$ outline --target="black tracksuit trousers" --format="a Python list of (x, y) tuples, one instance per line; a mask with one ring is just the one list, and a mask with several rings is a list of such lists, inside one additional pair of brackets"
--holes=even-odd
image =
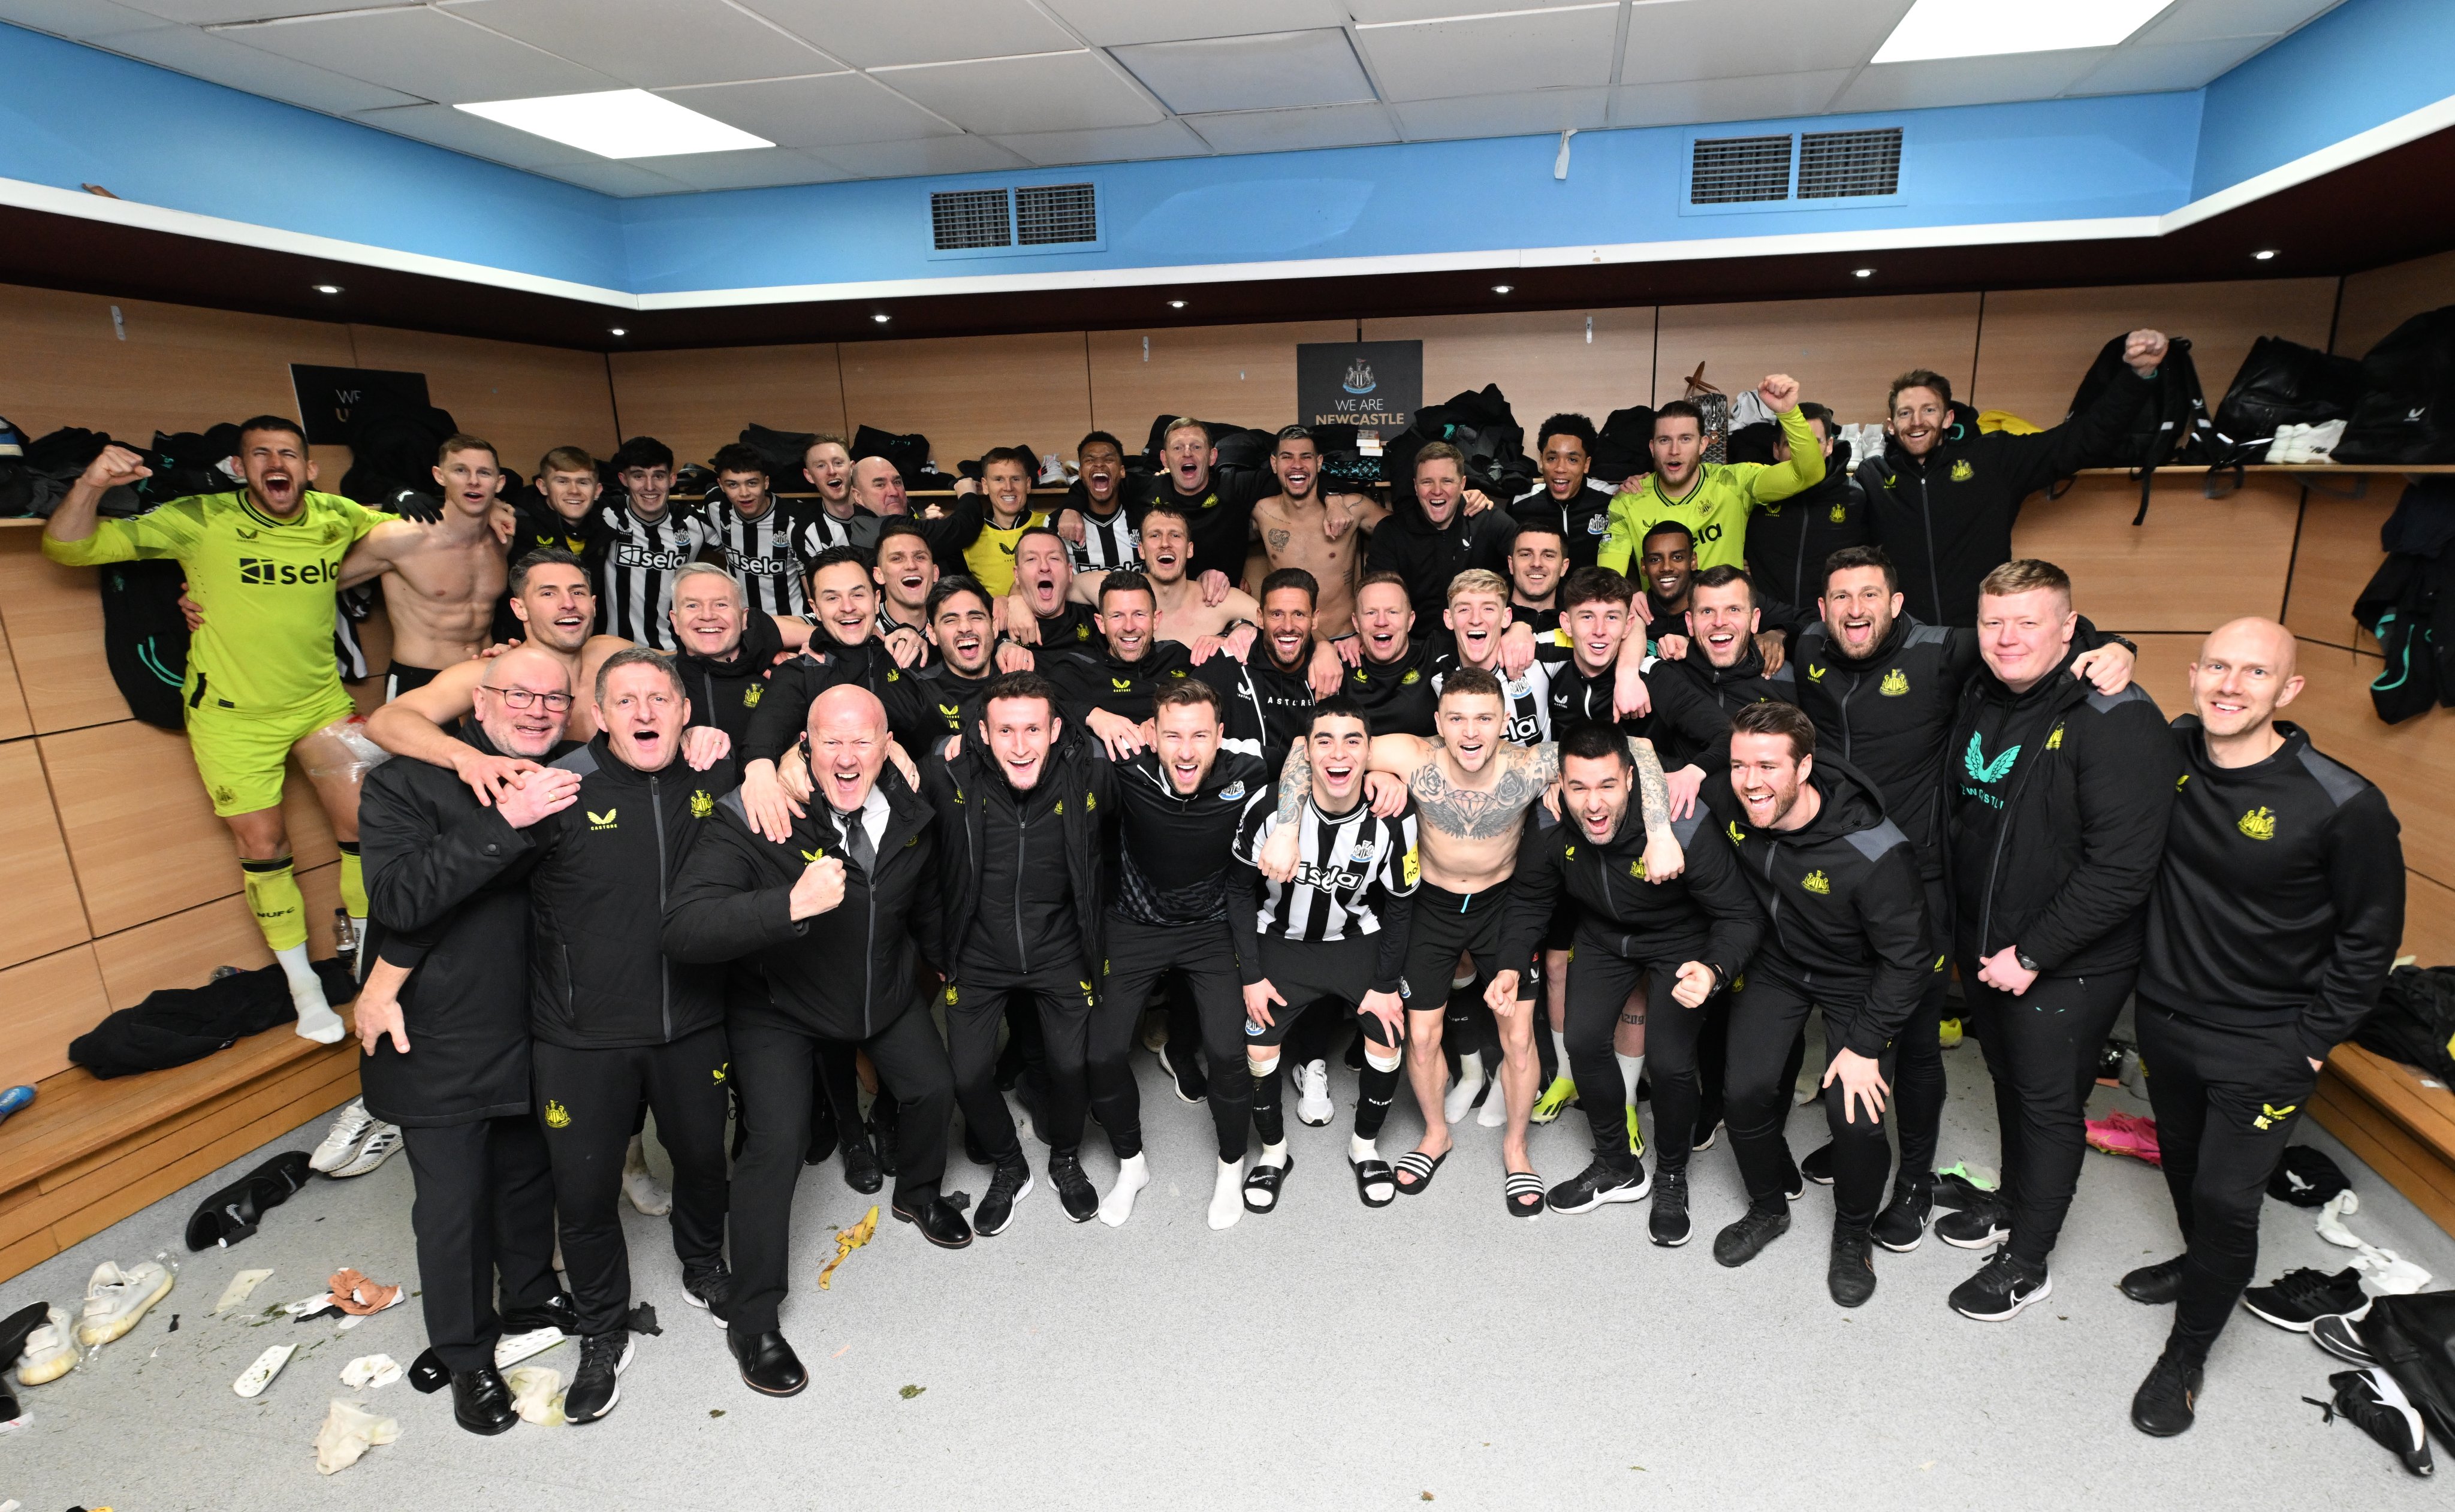
[(1654, 1146), (1661, 1170), (1676, 1173), (1686, 1170), (1701, 1104), (1698, 1052), (1711, 1006), (1693, 1010), (1678, 1005), (1671, 996), (1680, 962), (1626, 959), (1589, 944), (1576, 950), (1570, 963), (1564, 1031), (1570, 1058), (1570, 1075), (1581, 1090), (1579, 1105), (1591, 1124), (1594, 1159), (1622, 1173), (1633, 1172), (1638, 1160), (1629, 1150), (1624, 1099), (1609, 1095), (1623, 1086), (1613, 1049), (1613, 1037), (1619, 1013), (1641, 976), (1648, 978), (1646, 1044), (1654, 1119)]
[(674, 1169), (672, 1228), (675, 1248), (686, 1275), (720, 1264), (727, 1194), (724, 1133), (729, 1107), (727, 1038), (722, 1026), (713, 1026), (662, 1045), (575, 1050), (539, 1040), (533, 1045), (533, 1079), (543, 1119), (565, 1267), (583, 1336), (593, 1337), (618, 1329), (630, 1304), (632, 1278), (619, 1211), (621, 1176), (634, 1113), (644, 1095)]
[[(1182, 972), (1199, 1010), (1201, 1043), (1208, 1058), (1208, 1099), (1225, 1159), (1232, 1140), (1240, 1146), (1250, 1111), (1252, 1088), (1243, 1051), (1244, 1005), (1233, 946), (1226, 919), (1180, 926), (1148, 926), (1110, 914), (1106, 925), (1106, 971), (1099, 1001), (1090, 1018), (1087, 1075), (1089, 1102), (1120, 1160), (1142, 1153), (1139, 1092), (1130, 1058), (1137, 1041), (1136, 1030), (1155, 985), (1171, 970)], [(1194, 1036), (1177, 1037), (1171, 1011), (1171, 1047), (1179, 1064), (1193, 1054)]]
[[(1847, 1022), (1796, 988), (1760, 969), (1751, 969), (1730, 994), (1729, 1059), (1725, 1116), (1753, 1209), (1780, 1211), (1796, 1170), (1782, 1130), (1796, 1081), (1781, 1075), (1808, 1011), (1822, 1010), (1828, 1046), (1845, 1045)], [(1863, 1107), (1848, 1109), (1837, 1079), (1822, 1093), (1834, 1151), (1832, 1162), (1836, 1227), (1867, 1228), (1880, 1209), (1893, 1155), (1880, 1119), (1869, 1117)], [(1890, 1084), (1896, 1058), (1889, 1048), (1878, 1059), (1879, 1072)]]
[[(2011, 1215), (2010, 1254), (2033, 1265), (2045, 1265), (2070, 1208), (2085, 1155), (2085, 1108), (2095, 1080), (2099, 1053), (2137, 977), (2136, 968), (2085, 977), (2040, 977), (2019, 997), (1984, 986), (1971, 970), (1966, 979), (1974, 1029), (1982, 1047), (1995, 1089), (2001, 1146), (2002, 1196)], [(1917, 1170), (1904, 1156), (1904, 1170)]]
[(980, 1145), (995, 1162), (1021, 1155), (1016, 1128), (997, 1083), (998, 1037), (1010, 992), (1028, 996), (1040, 1034), (1047, 1079), (1036, 1134), (1054, 1151), (1072, 1151), (1082, 1142), (1087, 1098), (1087, 1050), (1092, 1005), (1082, 984), (1088, 977), (1070, 965), (1025, 982), (963, 980), (952, 985), (943, 1010), (957, 1101)]
[(2168, 1349), (2201, 1362), (2256, 1270), (2260, 1216), (2265, 1189), (2318, 1082), (2292, 1023), (2255, 1028), (2208, 1022), (2142, 998), (2136, 1009), (2140, 1047), (2157, 1123), (2162, 1170), (2187, 1248)]
[(547, 1147), (534, 1113), (439, 1126), (402, 1129), (416, 1191), (411, 1216), (420, 1276), (420, 1300), (430, 1344), (446, 1368), (457, 1373), (490, 1366), (501, 1327), (497, 1306), (497, 1272), (504, 1310), (538, 1306), (556, 1296), (560, 1286), (552, 1267), (555, 1196)]

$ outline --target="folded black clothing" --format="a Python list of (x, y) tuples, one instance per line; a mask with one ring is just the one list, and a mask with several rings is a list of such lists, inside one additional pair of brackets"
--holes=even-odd
[[(69, 1058), (103, 1079), (183, 1065), (228, 1047), (239, 1038), (294, 1022), (295, 1012), (281, 967), (275, 965), (224, 976), (201, 987), (157, 990), (133, 1008), (115, 1011), (69, 1046)], [(335, 958), (314, 962), (329, 1002), (344, 1003), (356, 994), (350, 967)]]

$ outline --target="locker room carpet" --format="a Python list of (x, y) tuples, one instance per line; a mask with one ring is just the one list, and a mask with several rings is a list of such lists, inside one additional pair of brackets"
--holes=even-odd
[[(0, 1313), (40, 1298), (73, 1309), (92, 1265), (173, 1251), (178, 1285), (132, 1333), (60, 1382), (22, 1392), (30, 1421), (0, 1440), (0, 1492), (39, 1512), (78, 1504), (124, 1511), (550, 1505), (615, 1509), (819, 1506), (1197, 1507), (1862, 1506), (2263, 1505), (2322, 1491), (2373, 1507), (2418, 1506), (2434, 1494), (2347, 1423), (2324, 1426), (2313, 1406), (2335, 1364), (2305, 1339), (2238, 1312), (2213, 1357), (2198, 1427), (2177, 1441), (2152, 1441), (2127, 1426), (2127, 1403), (2168, 1322), (2113, 1289), (2120, 1273), (2177, 1248), (2161, 1178), (2146, 1166), (2092, 1153), (2056, 1262), (2054, 1297), (2006, 1325), (1963, 1321), (1943, 1301), (1978, 1258), (1930, 1239), (1911, 1256), (1877, 1255), (1879, 1292), (1855, 1314), (1834, 1307), (1822, 1287), (1831, 1191), (1811, 1185), (1790, 1235), (1740, 1271), (1714, 1264), (1709, 1239), (1741, 1205), (1728, 1139), (1696, 1161), (1696, 1240), (1674, 1252), (1649, 1245), (1642, 1204), (1525, 1222), (1502, 1211), (1495, 1131), (1468, 1124), (1430, 1193), (1374, 1213), (1360, 1206), (1343, 1159), (1353, 1077), (1334, 1068), (1339, 1124), (1291, 1130), (1297, 1164), (1279, 1211), (1214, 1235), (1203, 1222), (1213, 1159), (1205, 1112), (1179, 1104), (1150, 1057), (1138, 1053), (1154, 1180), (1125, 1229), (1069, 1225), (1043, 1179), (1005, 1235), (947, 1254), (889, 1219), (822, 1292), (815, 1283), (836, 1230), (867, 1209), (830, 1164), (805, 1173), (797, 1203), (794, 1286), (782, 1324), (813, 1375), (802, 1397), (771, 1401), (741, 1385), (719, 1330), (683, 1300), (664, 1224), (624, 1210), (638, 1291), (665, 1330), (641, 1339), (615, 1414), (599, 1424), (475, 1437), (453, 1425), (448, 1395), (343, 1387), (342, 1365), (378, 1351), (407, 1364), (424, 1345), (415, 1300), (350, 1330), (256, 1318), (262, 1307), (314, 1294), (343, 1264), (415, 1288), (406, 1159), (349, 1182), (317, 1181), (236, 1248), (187, 1255), (178, 1239), (193, 1204), (277, 1150), (313, 1148), (323, 1118), (1, 1286)], [(2344, 1164), (2364, 1200), (2352, 1228), (2455, 1283), (2455, 1243), (2322, 1132), (2301, 1134)], [(1975, 1043), (1952, 1052), (1943, 1157), (1993, 1161), (1991, 1102)], [(402, 1431), (327, 1483), (314, 1469), (312, 1441), (332, 1399), (363, 1401)], [(2261, 1279), (2296, 1265), (2342, 1266), (2303, 1210), (2266, 1203)], [(1555, 1181), (1583, 1164), (1585, 1127), (1574, 1114), (1533, 1137), (1536, 1162)], [(230, 1385), (269, 1342), (306, 1345), (259, 1400), (240, 1401)], [(208, 1316), (233, 1272), (275, 1270), (236, 1316)], [(1404, 1096), (1382, 1145), (1393, 1157), (1420, 1128)], [(1790, 1122), (1795, 1153), (1822, 1141), (1806, 1108)], [(1095, 1133), (1085, 1163), (1103, 1186), (1114, 1166)], [(985, 1189), (959, 1151), (948, 1189)], [(567, 1342), (537, 1361), (570, 1375), (578, 1351)], [(2097, 1107), (2145, 1105), (2101, 1089)]]

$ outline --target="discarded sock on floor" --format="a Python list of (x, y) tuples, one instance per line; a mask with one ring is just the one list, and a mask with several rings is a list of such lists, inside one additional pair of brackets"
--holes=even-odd
[(245, 1269), (235, 1273), (227, 1285), (212, 1311), (215, 1316), (226, 1312), (245, 1301), (258, 1284), (274, 1274), (271, 1268), (258, 1269)]
[(316, 1468), (320, 1474), (330, 1476), (356, 1462), (370, 1447), (394, 1442), (400, 1436), (396, 1420), (376, 1415), (338, 1399), (331, 1400), (329, 1412), (314, 1440)]
[(264, 1213), (284, 1203), (308, 1183), (308, 1156), (303, 1152), (288, 1152), (264, 1163), (236, 1182), (209, 1197), (188, 1221), (185, 1242), (192, 1251), (235, 1243), (256, 1234)]
[[(97, 1078), (107, 1079), (174, 1067), (205, 1058), (248, 1036), (296, 1023), (296, 1012), (284, 973), (278, 965), (224, 976), (198, 988), (158, 989), (135, 1006), (114, 1012), (69, 1045), (69, 1059), (87, 1068)], [(335, 959), (314, 962), (330, 1002), (346, 1002), (355, 995), (350, 968)]]
[(2106, 1153), (2135, 1158), (2154, 1166), (2162, 1164), (2154, 1119), (2117, 1111), (2100, 1119), (2087, 1120), (2085, 1125), (2087, 1144)]
[(2392, 1251), (2378, 1248), (2352, 1232), (2342, 1221), (2342, 1217), (2359, 1211), (2359, 1196), (2348, 1189), (2332, 1197), (2320, 1208), (2313, 1222), (2319, 1236), (2333, 1244), (2355, 1251), (2351, 1264), (2362, 1274), (2362, 1290), (2373, 1297), (2411, 1295), (2420, 1291), (2431, 1280), (2430, 1273)]
[(511, 1370), (504, 1379), (513, 1393), (515, 1410), (523, 1421), (541, 1426), (560, 1426), (566, 1422), (560, 1373), (553, 1367), (523, 1365)]
[(866, 1244), (876, 1233), (879, 1209), (873, 1204), (860, 1222), (837, 1233), (837, 1253), (821, 1271), (818, 1283), (822, 1289), (830, 1289), (832, 1276), (852, 1251)]
[(379, 1388), (401, 1380), (403, 1368), (388, 1355), (376, 1354), (353, 1360), (340, 1371), (340, 1381), (354, 1388), (368, 1389)]
[(354, 1268), (345, 1268), (335, 1273), (328, 1281), (333, 1303), (348, 1315), (364, 1316), (378, 1312), (397, 1302), (403, 1294), (400, 1286), (379, 1284)]

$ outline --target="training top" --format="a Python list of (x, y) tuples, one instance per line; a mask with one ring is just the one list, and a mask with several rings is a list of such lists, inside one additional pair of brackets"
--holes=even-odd
[(807, 610), (804, 583), (808, 563), (798, 544), (800, 522), (784, 501), (771, 498), (768, 509), (755, 518), (742, 514), (720, 491), (711, 492), (702, 516), (727, 569), (741, 585), (750, 609), (772, 615), (802, 615)]
[(597, 524), (606, 547), (597, 565), (597, 589), (601, 631), (650, 649), (671, 653), (679, 645), (669, 620), (675, 575), (715, 541), (715, 534), (706, 520), (677, 500), (669, 500), (667, 512), (655, 521), (640, 520), (625, 496), (613, 496), (599, 503)]
[(2186, 1017), (2237, 1026), (2294, 1024), (2306, 1056), (2323, 1059), (2356, 1030), (2379, 1001), (2402, 936), (2405, 884), (2398, 824), (2383, 794), (2358, 774), (2314, 750), (2304, 731), (2280, 720), (2284, 743), (2266, 759), (2242, 768), (2220, 767), (2208, 758), (2200, 719), (2185, 714), (2171, 725), (2182, 767), (2165, 837), (2163, 859), (2151, 898), (2139, 993)]
[(1281, 824), (1274, 798), (1247, 808), (1234, 847), (1229, 924), (1243, 978), (1248, 985), (1265, 979), (1258, 946), (1261, 936), (1294, 941), (1333, 942), (1380, 935), (1371, 990), (1396, 993), (1401, 983), (1413, 898), (1420, 877), (1416, 810), (1411, 796), (1398, 815), (1386, 820), (1374, 816), (1359, 795), (1356, 806), (1342, 816), (1322, 815), (1308, 792), (1293, 822), (1300, 827), (1299, 861), (1293, 877), (1285, 883), (1268, 880), (1258, 872), (1259, 857)]
[(334, 647), (335, 597), (341, 561), (351, 547), (375, 528), (396, 517), (337, 495), (305, 491), (299, 512), (286, 522), (259, 512), (243, 491), (178, 498), (132, 519), (99, 518), (94, 534), (79, 542), (44, 538), (41, 549), (51, 560), (77, 567), (161, 557), (179, 560), (187, 575), (187, 594), (201, 607), (203, 622), (191, 640), (182, 698), (189, 708), (213, 707), (253, 714), (278, 714), (326, 699), (340, 690)]
[(1628, 575), (1647, 533), (1660, 522), (1676, 521), (1687, 526), (1694, 536), (1696, 569), (1744, 564), (1749, 513), (1755, 507), (1788, 498), (1819, 483), (1825, 474), (1825, 457), (1810, 424), (1796, 407), (1776, 416), (1793, 454), (1790, 462), (1778, 464), (1700, 462), (1689, 494), (1674, 501), (1661, 495), (1657, 477), (1650, 472), (1612, 500), (1609, 527), (1598, 554), (1598, 564)]

